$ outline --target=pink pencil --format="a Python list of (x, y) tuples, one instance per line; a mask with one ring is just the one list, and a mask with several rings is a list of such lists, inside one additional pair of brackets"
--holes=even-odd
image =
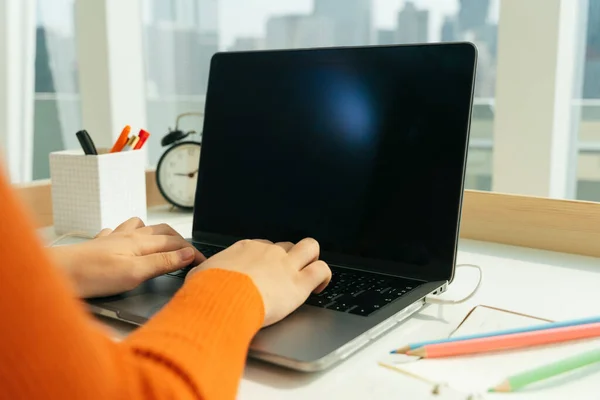
[(576, 340), (600, 336), (600, 323), (574, 326), (522, 333), (499, 336), (477, 339), (429, 345), (408, 352), (405, 354), (427, 358), (438, 358), (473, 354), (513, 349), (537, 346), (542, 345)]

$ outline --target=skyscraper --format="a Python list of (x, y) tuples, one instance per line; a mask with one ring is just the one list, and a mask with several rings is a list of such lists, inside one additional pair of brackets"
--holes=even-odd
[(441, 29), (441, 42), (451, 42), (459, 40), (459, 35), (457, 31), (457, 27), (456, 18), (452, 17), (445, 17), (443, 25)]
[(152, 22), (146, 29), (146, 46), (147, 74), (151, 93), (158, 95), (203, 95), (206, 90), (206, 83), (212, 55), (218, 51), (219, 40), (218, 29), (218, 0), (154, 0), (152, 4), (154, 8), (151, 10)]
[(468, 33), (476, 42), (485, 43), (489, 50), (491, 57), (495, 59), (497, 50), (497, 26), (489, 22), (488, 19), (490, 12), (490, 0), (460, 0), (460, 8), (458, 13), (457, 26), (457, 30), (463, 38)]
[(588, 9), (588, 19), (586, 39), (587, 43), (585, 63), (585, 68), (583, 94), (583, 98), (600, 98), (600, 0), (589, 0)]
[(490, 0), (460, 0), (460, 7), (458, 15), (458, 19), (459, 29), (463, 32), (479, 28), (486, 24), (488, 18), (490, 6)]
[(396, 30), (381, 29), (377, 31), (377, 44), (380, 45), (391, 45), (396, 43)]
[(396, 41), (399, 43), (423, 43), (428, 41), (429, 17), (429, 12), (426, 10), (418, 10), (413, 2), (407, 1), (403, 9), (398, 14), (398, 25), (396, 35)]
[(52, 93), (56, 92), (53, 76), (50, 65), (50, 57), (48, 49), (47, 34), (45, 27), (38, 26), (36, 30), (36, 46), (35, 69), (35, 93)]
[[(36, 32), (35, 79), (35, 93), (78, 93), (75, 51), (75, 37), (67, 36), (42, 26), (38, 26)], [(52, 95), (42, 100), (36, 99), (34, 109), (33, 167), (32, 169), (33, 179), (45, 179), (49, 177), (48, 153), (65, 149), (65, 141), (63, 136), (68, 128), (72, 128), (72, 110), (76, 109), (69, 100), (60, 100)]]
[(170, 24), (176, 26), (180, 29), (191, 29), (202, 32), (206, 31), (215, 32), (218, 30), (218, 0), (152, 0), (152, 19), (154, 24), (160, 23), (164, 26)]
[(235, 43), (226, 50), (231, 51), (241, 51), (258, 50), (262, 50), (266, 48), (266, 43), (264, 38), (254, 37), (239, 37), (235, 39)]
[(587, 40), (587, 52), (588, 56), (596, 58), (600, 58), (600, 0), (589, 0), (588, 7), (588, 17)]
[(315, 15), (284, 15), (270, 18), (267, 23), (267, 31), (266, 46), (270, 49), (299, 48), (321, 47), (332, 46), (335, 44), (335, 35), (333, 23), (327, 18)]
[(218, 23), (219, 9), (219, 4), (218, 0), (197, 0), (194, 2), (195, 6), (194, 10), (195, 20), (195, 24), (200, 32), (208, 32), (217, 33), (219, 27)]
[(493, 97), (495, 91), (496, 71), (495, 71), (497, 48), (497, 26), (489, 22), (490, 4), (490, 0), (460, 0), (460, 7), (457, 16), (449, 16), (445, 18), (444, 23), (441, 29), (441, 38), (444, 42), (465, 40), (473, 42), (479, 50), (478, 67), (475, 90), (475, 95), (479, 97)]
[(176, 18), (176, 6), (174, 2), (170, 0), (152, 0), (151, 7), (151, 11), (152, 19), (153, 23), (166, 22), (175, 22)]
[(327, 18), (333, 23), (335, 35), (334, 44), (339, 46), (362, 45), (372, 44), (374, 37), (372, 19), (372, 0), (314, 0), (314, 15), (321, 18)]

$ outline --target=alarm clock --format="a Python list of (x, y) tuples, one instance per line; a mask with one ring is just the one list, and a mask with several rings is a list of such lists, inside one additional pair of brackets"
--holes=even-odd
[[(161, 157), (158, 163), (156, 173), (156, 180), (159, 191), (168, 202), (174, 206), (182, 209), (189, 210), (193, 209), (197, 182), (200, 157), (201, 143), (194, 141), (182, 141), (188, 136), (195, 133), (195, 131), (184, 132), (178, 129), (177, 124), (175, 130), (169, 132), (161, 141), (161, 146), (170, 146)], [(180, 117), (192, 114), (188, 113), (178, 117), (178, 123)]]

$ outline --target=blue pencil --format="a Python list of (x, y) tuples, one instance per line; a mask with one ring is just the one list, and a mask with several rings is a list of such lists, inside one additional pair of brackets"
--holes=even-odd
[(401, 348), (391, 351), (392, 354), (402, 354), (415, 349), (428, 345), (477, 339), (482, 338), (506, 335), (543, 330), (557, 328), (595, 323), (600, 323), (600, 316), (599, 316), (567, 321), (555, 322), (504, 330), (470, 335), (455, 337), (450, 338), (413, 343)]

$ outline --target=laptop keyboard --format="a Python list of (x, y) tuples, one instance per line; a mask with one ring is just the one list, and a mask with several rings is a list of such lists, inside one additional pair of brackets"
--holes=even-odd
[[(195, 243), (194, 245), (207, 259), (214, 255), (223, 250), (225, 248), (210, 245)], [(182, 269), (168, 273), (167, 275), (183, 279), (193, 267), (189, 266)]]
[[(379, 310), (405, 295), (418, 286), (421, 282), (377, 274), (334, 267), (332, 267), (332, 280), (326, 289), (319, 294), (312, 294), (304, 304), (362, 316), (367, 316)], [(221, 247), (197, 243), (193, 245), (204, 255), (208, 258), (223, 250)], [(191, 266), (166, 274), (178, 278), (183, 279), (192, 268)]]
[(332, 280), (326, 289), (321, 294), (312, 294), (305, 303), (309, 305), (362, 316), (367, 316), (379, 310), (405, 295), (418, 286), (419, 282), (401, 278), (391, 277), (383, 275), (332, 267)]

